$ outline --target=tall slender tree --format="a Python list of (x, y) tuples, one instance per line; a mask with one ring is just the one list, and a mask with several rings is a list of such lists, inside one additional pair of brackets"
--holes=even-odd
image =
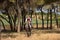
[[(56, 11), (55, 8), (54, 6), (54, 8), (55, 18), (57, 27), (58, 29), (58, 20), (57, 15), (55, 11)], [(56, 5), (56, 7), (57, 7), (57, 6)], [(58, 12), (58, 9), (57, 10)]]
[(38, 30), (38, 23), (37, 14), (35, 12), (36, 20), (36, 27)]
[(47, 19), (47, 28), (48, 30), (49, 20), (49, 10), (48, 8)]
[(50, 9), (50, 29), (52, 29), (52, 9)]
[(43, 13), (42, 9), (43, 5), (40, 6), (40, 7), (42, 19), (42, 30), (44, 28), (44, 24)]

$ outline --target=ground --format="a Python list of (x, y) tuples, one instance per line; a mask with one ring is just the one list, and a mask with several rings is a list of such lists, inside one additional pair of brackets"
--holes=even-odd
[[(52, 30), (49, 31), (45, 30), (47, 31), (41, 30), (33, 30), (32, 33), (33, 34), (29, 37), (27, 37), (26, 32), (14, 33), (1, 33), (1, 40), (60, 40), (60, 33), (55, 32), (57, 31), (54, 32), (54, 31), (51, 33)], [(49, 32), (50, 32), (50, 33), (49, 34)]]

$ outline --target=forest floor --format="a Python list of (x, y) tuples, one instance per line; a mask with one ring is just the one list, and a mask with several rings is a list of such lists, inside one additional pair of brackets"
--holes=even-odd
[(25, 31), (18, 33), (1, 33), (0, 37), (1, 39), (2, 40), (60, 40), (60, 29), (59, 31), (57, 30), (39, 30), (33, 29), (31, 35), (32, 36), (27, 37), (27, 35)]

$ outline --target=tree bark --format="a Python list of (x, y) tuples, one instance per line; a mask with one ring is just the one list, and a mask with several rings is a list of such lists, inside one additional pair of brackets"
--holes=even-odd
[(42, 8), (41, 6), (41, 10), (42, 22), (42, 30), (44, 27), (44, 22), (43, 15)]
[[(57, 27), (58, 29), (58, 20), (56, 12), (55, 14), (55, 9), (54, 7), (55, 18)], [(57, 8), (57, 10), (58, 10), (58, 9)]]
[(17, 25), (18, 29), (17, 31), (19, 34), (20, 30), (20, 22), (21, 10), (17, 2), (17, 6), (18, 14), (18, 21)]
[[(0, 20), (1, 23), (0, 23), (0, 27), (3, 26), (4, 30), (6, 30), (5, 27), (5, 26), (2, 20)], [(1, 24), (2, 23), (2, 26)]]
[(38, 25), (37, 14), (35, 12), (36, 20), (36, 27), (38, 30)]
[(52, 29), (52, 9), (50, 9), (50, 29)]
[(47, 18), (47, 28), (48, 30), (49, 20), (49, 11), (48, 9)]

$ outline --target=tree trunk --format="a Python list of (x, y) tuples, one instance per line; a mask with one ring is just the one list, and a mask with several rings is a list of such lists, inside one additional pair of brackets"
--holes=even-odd
[(52, 29), (52, 9), (50, 9), (50, 29)]
[(13, 31), (13, 26), (14, 28), (12, 20), (11, 10), (12, 9), (8, 8), (8, 14), (7, 12), (8, 16), (8, 17), (10, 25), (11, 31)]
[(17, 15), (15, 13), (14, 20), (14, 31), (16, 31), (16, 25)]
[(18, 21), (17, 25), (18, 29), (17, 31), (19, 34), (20, 30), (20, 22), (21, 10), (19, 7), (18, 3), (17, 4), (18, 15)]
[[(33, 11), (31, 10), (32, 11), (31, 14), (31, 27), (32, 25), (32, 17)], [(32, 26), (32, 28), (33, 28), (33, 27)]]
[(43, 15), (42, 8), (41, 6), (41, 10), (42, 22), (42, 30), (44, 27), (44, 22)]
[[(55, 18), (57, 27), (58, 29), (58, 20), (56, 12), (55, 14), (55, 9), (54, 7)], [(58, 9), (57, 8), (57, 10), (58, 10)]]
[[(2, 20), (0, 20), (1, 23), (0, 23), (0, 27), (3, 26), (4, 30), (6, 30), (5, 27), (5, 26)], [(1, 24), (2, 23), (2, 26)]]
[(18, 27), (17, 25), (18, 29), (17, 31), (19, 34), (20, 30), (20, 15), (18, 15)]
[(48, 9), (47, 18), (47, 28), (48, 30), (49, 20), (49, 11)]
[(35, 12), (36, 20), (36, 27), (38, 30), (38, 25), (37, 14)]

